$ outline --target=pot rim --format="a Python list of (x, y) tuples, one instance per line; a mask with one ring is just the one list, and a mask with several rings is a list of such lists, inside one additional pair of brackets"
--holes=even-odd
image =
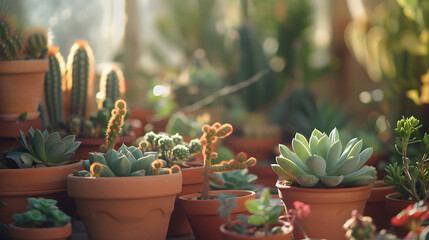
[[(390, 193), (385, 196), (386, 200), (388, 201), (392, 201), (405, 203), (412, 204), (416, 203), (416, 201), (407, 200), (403, 200), (396, 198), (400, 195), (399, 194), (398, 192), (393, 192), (395, 193)], [(429, 204), (429, 202), (424, 203), (427, 204)]]
[[(268, 236), (262, 236), (246, 235), (240, 234), (236, 232), (231, 230), (227, 230), (225, 227), (226, 223), (223, 223), (220, 227), (220, 231), (225, 234), (232, 236), (242, 236), (248, 238), (261, 239), (266, 237)], [(285, 236), (286, 235), (291, 234), (294, 229), (293, 225), (290, 223), (286, 221), (279, 219), (278, 218), (277, 225), (281, 224), (281, 226), (285, 226), (287, 230), (286, 232), (282, 232), (281, 234), (271, 235), (269, 236), (274, 236), (281, 235)], [(235, 223), (240, 221), (236, 219), (231, 221), (233, 222), (231, 223)], [(272, 224), (275, 225), (277, 224)]]
[[(35, 59), (21, 60), (1, 61), (0, 68), (0, 74), (10, 75), (13, 74), (24, 74), (39, 73), (43, 73), (43, 74), (49, 70), (49, 62), (48, 58), (43, 58), (45, 59)], [(22, 66), (24, 65), (25, 67)]]
[[(253, 196), (257, 194), (253, 191), (247, 190), (211, 190), (210, 192), (209, 190), (209, 195), (212, 196), (216, 195), (219, 193), (228, 193), (233, 194), (234, 192), (243, 193), (242, 195), (237, 196), (237, 198), (244, 197)], [(201, 193), (197, 192), (199, 193), (195, 193), (187, 194), (177, 197), (181, 200), (186, 201), (196, 201), (201, 202), (199, 201), (212, 202), (216, 202), (220, 200), (218, 199), (190, 199), (190, 198), (201, 195)]]
[(281, 181), (277, 181), (276, 186), (279, 189), (294, 189), (294, 191), (301, 192), (325, 193), (329, 193), (348, 192), (352, 192), (366, 190), (372, 188), (373, 184), (372, 183), (362, 186), (357, 187), (337, 188), (309, 188), (297, 186), (286, 186), (281, 183), (286, 182), (287, 182), (287, 180), (283, 180)]

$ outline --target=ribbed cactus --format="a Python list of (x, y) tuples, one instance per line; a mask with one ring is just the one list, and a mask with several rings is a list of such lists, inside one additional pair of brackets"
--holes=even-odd
[(106, 145), (107, 149), (113, 149), (115, 145), (117, 139), (122, 129), (122, 125), (124, 124), (124, 118), (126, 114), (127, 109), (126, 106), (126, 102), (121, 99), (116, 101), (115, 105), (115, 109), (112, 110), (112, 115), (109, 121), (109, 122), (106, 134)]
[(46, 29), (36, 29), (27, 34), (25, 41), (25, 48), (30, 57), (34, 59), (44, 58), (46, 56), (47, 48), (47, 34)]
[(104, 94), (104, 99), (109, 99), (113, 102), (121, 98), (123, 98), (123, 96), (125, 92), (125, 84), (123, 74), (121, 70), (118, 67), (114, 66), (110, 66), (103, 71), (100, 81), (100, 89)]
[(76, 116), (86, 121), (89, 117), (90, 103), (92, 99), (93, 83), (93, 71), (94, 73), (93, 54), (88, 42), (81, 40), (77, 40), (72, 47), (69, 54), (67, 62), (67, 92), (69, 112), (69, 116)]
[(64, 65), (64, 61), (62, 56), (59, 52), (59, 47), (51, 47), (48, 51), (47, 55), (49, 62), (49, 70), (45, 76), (44, 87), (45, 99), (47, 107), (51, 129), (56, 130), (64, 124), (63, 96), (62, 86), (63, 86)]
[(248, 159), (245, 153), (239, 153), (236, 158), (228, 161), (223, 161), (220, 163), (212, 166), (212, 160), (217, 158), (217, 154), (214, 148), (214, 143), (220, 139), (224, 138), (228, 136), (232, 133), (233, 129), (230, 124), (221, 124), (217, 122), (211, 126), (206, 124), (202, 128), (203, 134), (200, 139), (200, 143), (203, 147), (204, 167), (204, 172), (202, 173), (204, 176), (204, 184), (203, 189), (201, 194), (201, 198), (206, 199), (208, 198), (209, 185), (209, 181), (212, 181), (219, 185), (223, 185), (223, 181), (215, 176), (214, 172), (221, 172), (235, 170), (241, 170), (251, 166), (255, 165), (257, 160), (252, 157)]
[(109, 177), (124, 176), (139, 176), (152, 175), (169, 174), (179, 172), (181, 168), (176, 165), (166, 169), (166, 161), (156, 158), (157, 152), (151, 152), (143, 153), (140, 149), (133, 146), (129, 147), (122, 145), (118, 150), (110, 149), (105, 153), (89, 153), (89, 160), (83, 160), (84, 171), (76, 172), (73, 174), (80, 176)]
[(23, 48), (23, 41), (24, 41), (22, 36), (21, 33), (17, 32), (13, 29), (17, 28), (7, 19), (3, 17), (0, 21), (0, 60), (11, 60), (16, 59), (18, 55), (19, 55)]

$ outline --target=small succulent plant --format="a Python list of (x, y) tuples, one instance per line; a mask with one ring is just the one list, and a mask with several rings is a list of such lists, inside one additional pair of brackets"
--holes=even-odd
[(215, 176), (221, 180), (224, 181), (224, 185), (219, 185), (214, 182), (210, 182), (210, 185), (211, 189), (216, 190), (246, 190), (255, 191), (258, 189), (256, 186), (252, 185), (258, 178), (258, 176), (254, 174), (249, 174), (249, 173), (248, 169), (244, 169), (242, 170), (238, 170), (219, 173), (215, 173)]
[(19, 227), (30, 228), (37, 228), (60, 227), (64, 226), (70, 222), (71, 218), (59, 209), (56, 205), (57, 201), (52, 199), (37, 198), (28, 198), (29, 205), (26, 207), (30, 210), (21, 214), (14, 214), (13, 217), (15, 221), (14, 225)]
[(326, 187), (336, 187), (340, 185), (347, 187), (362, 186), (370, 183), (375, 180), (376, 173), (375, 168), (367, 166), (363, 166), (370, 157), (372, 153), (373, 149), (369, 148), (362, 150), (363, 141), (356, 138), (350, 140), (344, 149), (340, 140), (338, 131), (335, 127), (329, 135), (323, 133), (316, 129), (312, 133), (309, 141), (302, 135), (297, 133), (292, 142), (293, 151), (289, 150), (286, 146), (279, 144), (281, 155), (276, 158), (277, 164), (272, 164), (272, 168), (279, 176), (292, 183), (296, 183), (304, 187), (313, 187), (320, 183), (322, 185)]
[(34, 165), (37, 167), (55, 166), (67, 164), (75, 154), (75, 150), (80, 146), (80, 142), (75, 140), (75, 135), (68, 135), (62, 139), (57, 131), (51, 134), (49, 134), (46, 130), (42, 133), (39, 129), (35, 131), (32, 127), (28, 133), (28, 137), (26, 138), (24, 133), (20, 130), (21, 141), (19, 140), (23, 147), (24, 152), (17, 151), (13, 151), (7, 154), (6, 158), (13, 160), (19, 168), (30, 168)]
[(140, 149), (133, 146), (129, 147), (122, 145), (118, 150), (110, 149), (105, 153), (89, 153), (89, 160), (84, 160), (83, 162), (84, 170), (78, 172), (74, 172), (74, 175), (81, 176), (108, 177), (140, 176), (166, 174), (175, 173), (181, 170), (176, 164), (170, 168), (166, 168), (167, 162), (156, 158), (156, 152), (151, 152), (143, 153)]
[(151, 131), (145, 134), (141, 140), (138, 145), (140, 150), (143, 152), (156, 152), (158, 157), (159, 158), (164, 160), (167, 162), (167, 166), (170, 167), (176, 164), (182, 167), (186, 167), (186, 162), (194, 155), (201, 153), (202, 147), (199, 143), (199, 139), (194, 139), (187, 143), (183, 141), (183, 137), (181, 135), (177, 134), (171, 136), (159, 134), (157, 134)]

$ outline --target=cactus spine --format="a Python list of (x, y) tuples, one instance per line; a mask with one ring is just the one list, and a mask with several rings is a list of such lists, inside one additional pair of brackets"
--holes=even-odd
[(93, 85), (93, 75), (94, 71), (93, 56), (92, 50), (87, 42), (83, 40), (77, 40), (71, 48), (67, 63), (67, 90), (68, 104), (70, 116), (75, 117), (77, 116), (83, 120), (87, 120), (89, 116), (90, 105), (92, 97)]
[(13, 26), (9, 20), (3, 17), (0, 21), (0, 60), (11, 60), (16, 58), (20, 53), (23, 48), (23, 38), (19, 32), (15, 32), (14, 30), (15, 26)]
[(107, 150), (109, 149), (113, 149), (115, 145), (117, 139), (122, 129), (122, 126), (124, 122), (124, 118), (126, 114), (126, 103), (124, 100), (120, 99), (115, 102), (115, 109), (112, 110), (112, 115), (109, 121), (108, 127), (106, 133), (106, 144)]
[(221, 179), (217, 178), (214, 172), (220, 172), (236, 170), (241, 170), (256, 164), (256, 159), (252, 157), (247, 159), (246, 153), (239, 153), (236, 158), (228, 161), (222, 161), (221, 163), (214, 165), (211, 164), (212, 160), (217, 158), (217, 154), (214, 148), (214, 143), (220, 139), (228, 136), (232, 133), (233, 129), (230, 124), (221, 124), (217, 122), (211, 126), (206, 124), (202, 128), (203, 134), (200, 139), (200, 143), (203, 147), (202, 151), (204, 159), (204, 172), (202, 173), (204, 176), (204, 182), (203, 189), (201, 195), (202, 200), (208, 198), (209, 185), (209, 181), (212, 181), (219, 185), (223, 185), (223, 181)]
[(125, 91), (125, 84), (123, 74), (121, 70), (118, 67), (114, 66), (110, 66), (103, 71), (100, 81), (100, 91), (104, 92), (104, 97), (103, 101), (100, 102), (103, 103), (104, 99), (109, 99), (113, 102), (121, 98), (123, 98)]
[(44, 84), (45, 99), (48, 111), (49, 119), (52, 130), (57, 130), (60, 126), (64, 124), (63, 96), (62, 95), (63, 82), (64, 68), (64, 61), (62, 56), (59, 52), (59, 47), (51, 47), (48, 51), (47, 55), (49, 62), (49, 70), (46, 74)]

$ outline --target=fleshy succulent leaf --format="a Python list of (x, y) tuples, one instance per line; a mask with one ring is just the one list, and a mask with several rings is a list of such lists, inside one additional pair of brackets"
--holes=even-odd
[(297, 166), (294, 162), (287, 158), (277, 157), (276, 160), (279, 166), (290, 175), (292, 176), (299, 175), (306, 175), (307, 173)]
[(305, 175), (296, 175), (295, 178), (298, 184), (305, 187), (312, 187), (318, 183), (319, 182), (319, 178), (313, 175), (309, 174)]
[(324, 134), (317, 129), (314, 129), (312, 133), (311, 132), (311, 136), (314, 136), (318, 139), (320, 139), (323, 135)]
[(339, 176), (326, 176), (321, 178), (322, 183), (326, 186), (331, 187), (335, 187), (339, 185), (343, 180), (344, 177), (341, 175)]
[(304, 135), (300, 134), (301, 133), (296, 133), (295, 135), (295, 139), (299, 140), (306, 148), (306, 150), (307, 148), (309, 152), (310, 148), (310, 147), (308, 142)]
[(326, 161), (326, 171), (328, 172), (335, 167), (336, 164), (341, 154), (342, 146), (341, 142), (338, 140), (332, 144), (329, 149), (327, 154)]
[(293, 139), (292, 144), (293, 149), (295, 154), (305, 163), (308, 157), (312, 156), (311, 155), (309, 151), (302, 142), (296, 139)]
[(271, 164), (272, 168), (277, 175), (282, 178), (288, 181), (293, 183), (297, 181), (290, 175), (285, 171), (277, 164)]
[(338, 166), (337, 174), (341, 175), (345, 175), (349, 174), (354, 171), (359, 162), (359, 155), (355, 156), (353, 156), (349, 157), (346, 161), (345, 160), (341, 166)]
[(317, 155), (310, 156), (307, 160), (306, 164), (310, 172), (311, 173), (319, 178), (326, 175), (326, 161), (321, 157)]
[(325, 159), (327, 155), (330, 146), (330, 142), (328, 137), (326, 136), (328, 135), (323, 135), (322, 138), (319, 139), (318, 144), (318, 155)]
[(130, 174), (131, 168), (131, 163), (127, 158), (126, 156), (122, 156), (108, 164), (112, 167), (111, 169), (117, 177), (118, 176), (126, 176)]
[(318, 146), (318, 138), (316, 136), (312, 136), (310, 139), (309, 143), (310, 147), (310, 150), (311, 154), (316, 155), (320, 154), (319, 153)]
[(331, 144), (335, 143), (335, 142), (339, 141), (339, 133), (337, 129), (338, 128), (334, 128), (331, 132), (329, 136), (329, 137)]
[(38, 157), (41, 161), (46, 161), (46, 156), (44, 144), (44, 141), (42, 133), (38, 130), (35, 132), (34, 139), (34, 149), (33, 149)]

